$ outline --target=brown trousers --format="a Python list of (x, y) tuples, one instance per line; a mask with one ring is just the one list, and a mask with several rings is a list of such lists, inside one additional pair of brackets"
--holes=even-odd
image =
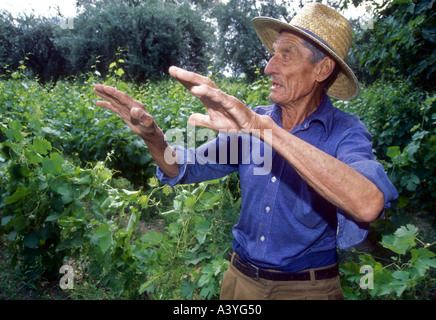
[(231, 264), (224, 276), (221, 291), (220, 299), (223, 300), (343, 300), (344, 298), (341, 287), (339, 276), (327, 279), (317, 280), (314, 279), (313, 269), (309, 270), (311, 273), (311, 280), (303, 281), (274, 281), (262, 279), (256, 280), (245, 275), (238, 270)]

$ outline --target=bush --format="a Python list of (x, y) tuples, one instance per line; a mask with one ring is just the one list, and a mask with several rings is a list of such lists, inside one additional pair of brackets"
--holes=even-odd
[(98, 72), (104, 76), (111, 72), (110, 64), (117, 59), (117, 54), (122, 53), (118, 58), (124, 59), (124, 78), (141, 82), (147, 79), (155, 80), (162, 79), (171, 65), (177, 65), (199, 71), (206, 72), (210, 62), (208, 52), (213, 32), (200, 12), (194, 11), (186, 1), (176, 5), (165, 1), (149, 1), (141, 3), (122, 2), (111, 0), (84, 6), (82, 11), (74, 19), (74, 29), (62, 28), (63, 17), (37, 17), (33, 15), (14, 18), (6, 12), (0, 14), (0, 39), (5, 40), (0, 51), (0, 73), (10, 73), (15, 71), (21, 61), (27, 57), (26, 64), (28, 73), (44, 82), (56, 81), (71, 76), (76, 76), (87, 73), (95, 64)]
[(384, 235), (381, 244), (384, 248), (395, 254), (388, 260), (383, 259), (384, 262), (389, 261), (389, 264), (384, 265), (375, 257), (369, 254), (359, 254), (358, 258), (361, 268), (356, 262), (352, 261), (343, 264), (340, 269), (343, 275), (342, 280), (342, 285), (345, 297), (349, 299), (411, 299), (415, 300), (434, 299), (435, 297), (431, 290), (435, 285), (434, 268), (436, 268), (436, 254), (429, 249), (436, 243), (424, 243), (418, 238), (419, 229), (415, 226), (410, 224), (401, 227), (396, 230), (394, 234)]
[[(202, 112), (202, 105), (174, 80), (138, 85), (122, 81), (123, 60), (113, 61), (110, 73), (104, 79), (88, 74), (83, 81), (66, 82), (61, 80), (54, 86), (42, 86), (38, 82), (26, 79), (23, 72), (15, 72), (10, 80), (0, 82), (0, 111), (3, 116), (0, 122), (0, 236), (8, 246), (12, 261), (26, 277), (26, 283), (36, 285), (45, 279), (60, 279), (60, 266), (68, 264), (75, 270), (74, 290), (67, 291), (71, 298), (88, 298), (91, 292), (98, 292), (98, 298), (203, 299), (218, 299), (221, 279), (228, 263), (223, 256), (231, 244), (231, 227), (237, 221), (240, 205), (240, 192), (237, 178), (233, 175), (224, 179), (193, 185), (171, 187), (159, 185), (155, 177), (154, 168), (141, 141), (132, 134), (119, 118), (93, 104), (97, 97), (92, 91), (95, 83), (106, 83), (117, 87), (143, 103), (165, 131), (171, 128), (180, 128), (186, 134), (186, 121), (191, 112)], [(399, 170), (404, 174), (421, 174), (417, 167), (433, 165), (434, 140), (434, 97), (421, 92), (417, 102), (407, 95), (409, 91), (394, 83), (365, 88), (360, 99), (347, 103), (336, 103), (342, 108), (362, 116), (377, 140), (379, 132), (393, 128), (391, 134), (396, 138), (389, 147), (387, 137), (380, 140), (377, 150), (386, 150), (388, 158), (377, 152), (392, 176)], [(402, 256), (393, 259), (399, 270), (390, 269), (389, 284), (383, 283), (382, 296), (395, 299), (412, 296), (426, 298), (433, 282), (427, 282), (421, 277), (431, 274), (434, 261), (430, 245), (417, 245), (421, 240), (415, 227), (405, 226), (393, 235), (382, 237), (382, 246)], [(268, 80), (261, 78), (250, 86), (240, 80), (214, 79), (218, 86), (241, 99), (250, 107), (268, 103)], [(415, 190), (409, 190), (415, 182), (406, 180), (403, 189), (401, 176), (395, 182), (403, 198), (410, 199), (407, 206), (411, 211), (416, 202), (434, 187), (434, 180), (420, 177)], [(375, 257), (367, 254), (357, 258), (383, 274), (388, 267), (380, 266)], [(348, 281), (355, 281), (358, 271), (351, 261), (341, 269)], [(356, 289), (353, 283), (347, 283), (349, 298), (368, 298), (365, 293)], [(404, 108), (402, 100), (421, 110), (419, 115)], [(405, 133), (401, 134), (403, 124), (414, 132), (410, 137)], [(398, 124), (383, 128), (384, 121)], [(398, 208), (405, 202), (400, 198)], [(434, 166), (425, 169), (431, 173)]]
[(403, 208), (407, 205), (425, 212), (434, 208), (436, 192), (435, 180), (436, 124), (436, 96), (416, 88), (409, 82), (403, 81), (390, 82), (377, 82), (361, 91), (361, 95), (355, 100), (347, 102), (336, 101), (336, 104), (339, 108), (359, 116), (366, 125), (373, 137), (373, 146), (376, 156), (384, 165), (392, 181), (397, 188), (401, 196), (398, 202), (399, 208)]
[[(227, 262), (224, 257), (231, 244), (231, 230), (239, 210), (237, 179), (233, 177), (194, 186), (160, 187), (155, 178), (155, 167), (149, 162), (141, 164), (142, 157), (150, 158), (143, 145), (127, 128), (121, 120), (109, 112), (94, 105), (93, 85), (96, 81), (118, 86), (136, 98), (140, 98), (163, 126), (164, 130), (170, 127), (185, 127), (187, 117), (199, 104), (180, 84), (167, 80), (157, 84), (146, 83), (143, 87), (121, 82), (114, 73), (103, 79), (89, 78), (84, 82), (71, 83), (60, 81), (53, 89), (28, 80), (20, 73), (16, 73), (13, 80), (0, 82), (0, 106), (2, 114), (0, 136), (0, 235), (7, 243), (12, 263), (18, 266), (27, 283), (37, 288), (39, 282), (59, 278), (59, 267), (69, 263), (84, 274), (83, 282), (76, 279), (76, 297), (98, 283), (107, 289), (108, 297), (140, 298), (146, 295), (151, 298), (216, 298), (219, 293), (219, 282)], [(149, 233), (142, 226), (144, 222), (164, 218), (166, 232), (161, 229)], [(240, 83), (233, 89), (253, 100), (255, 96)], [(138, 183), (136, 188), (130, 183), (119, 183), (115, 176), (129, 178)], [(167, 199), (170, 194), (174, 195), (174, 201)], [(231, 82), (222, 81), (229, 87)]]

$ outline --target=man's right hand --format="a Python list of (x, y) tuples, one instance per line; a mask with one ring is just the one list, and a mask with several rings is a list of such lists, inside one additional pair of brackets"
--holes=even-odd
[(147, 142), (156, 138), (160, 138), (161, 131), (150, 114), (146, 110), (143, 104), (124, 93), (112, 87), (97, 84), (94, 89), (94, 93), (107, 101), (96, 101), (96, 104), (113, 112), (120, 116), (133, 132), (137, 134)]
[[(166, 141), (163, 131), (158, 127), (153, 118), (146, 110), (142, 103), (130, 97), (126, 94), (112, 87), (101, 85), (95, 85), (94, 92), (107, 101), (96, 101), (96, 104), (113, 112), (120, 116), (133, 132), (141, 137), (148, 147), (149, 151), (156, 163), (168, 177), (174, 177), (178, 175), (179, 171), (177, 163), (177, 155), (175, 151)], [(168, 156), (172, 161), (167, 161)]]

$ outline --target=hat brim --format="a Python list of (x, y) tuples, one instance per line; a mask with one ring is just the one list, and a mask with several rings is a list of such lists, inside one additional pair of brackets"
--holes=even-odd
[(327, 90), (327, 93), (330, 97), (341, 100), (351, 100), (357, 97), (360, 91), (358, 81), (353, 72), (343, 59), (327, 45), (312, 35), (299, 28), (284, 22), (268, 17), (255, 17), (252, 22), (258, 37), (270, 53), (272, 53), (272, 48), (281, 31), (287, 30), (292, 31), (314, 42), (320, 46), (338, 63), (340, 70), (336, 79)]

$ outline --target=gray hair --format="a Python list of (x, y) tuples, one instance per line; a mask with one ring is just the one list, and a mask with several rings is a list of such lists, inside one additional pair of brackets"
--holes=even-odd
[(317, 46), (310, 41), (305, 39), (304, 40), (304, 46), (310, 50), (312, 54), (311, 63), (314, 65), (323, 59), (327, 56), (327, 54)]
[[(304, 39), (304, 46), (310, 50), (312, 54), (311, 61), (312, 65), (314, 65), (323, 59), (328, 56), (328, 54), (318, 46), (306, 39)], [(334, 70), (332, 72), (326, 80), (324, 80), (323, 84), (326, 89), (330, 87), (331, 85), (336, 79), (339, 72), (339, 68), (337, 63), (336, 62)]]

